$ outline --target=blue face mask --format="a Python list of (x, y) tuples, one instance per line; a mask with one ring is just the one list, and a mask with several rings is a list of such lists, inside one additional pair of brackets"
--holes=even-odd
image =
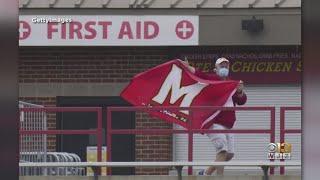
[(219, 68), (217, 74), (221, 77), (227, 77), (229, 73), (229, 69), (225, 68)]

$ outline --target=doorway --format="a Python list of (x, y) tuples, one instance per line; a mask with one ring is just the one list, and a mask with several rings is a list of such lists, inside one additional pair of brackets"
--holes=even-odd
[[(115, 96), (109, 97), (67, 97), (61, 96), (57, 98), (57, 106), (64, 107), (102, 107), (103, 109), (102, 117), (103, 123), (102, 123), (104, 132), (103, 137), (103, 145), (106, 145), (105, 131), (107, 127), (106, 118), (107, 120), (106, 108), (110, 106), (129, 106), (131, 105), (120, 97)], [(93, 112), (64, 112), (62, 113), (57, 113), (57, 129), (61, 129), (65, 130), (72, 129), (97, 129), (97, 113)], [(87, 146), (96, 146), (96, 135), (62, 135), (57, 137), (57, 151), (64, 152), (70, 152), (78, 154), (82, 161), (86, 161), (86, 150)], [(116, 162), (125, 161), (135, 161), (135, 135), (112, 135), (112, 161)], [(135, 112), (112, 112), (112, 129), (135, 129)], [(127, 167), (121, 168), (117, 167), (112, 169), (112, 174), (117, 175), (134, 175), (135, 171), (133, 167)]]

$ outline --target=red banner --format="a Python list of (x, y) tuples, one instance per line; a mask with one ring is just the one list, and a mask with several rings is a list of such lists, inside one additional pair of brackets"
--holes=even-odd
[[(145, 72), (139, 74), (134, 77), (129, 85), (125, 88), (121, 94), (122, 97), (135, 106), (165, 106), (178, 107), (207, 106), (233, 106), (232, 101), (232, 96), (235, 92), (237, 86), (239, 82), (237, 81), (213, 81), (201, 79), (188, 70), (179, 60), (173, 60), (155, 67)], [(218, 110), (199, 110), (191, 112), (186, 110), (163, 110), (159, 111), (147, 111), (151, 114), (169, 122), (176, 123), (188, 129), (188, 121), (192, 120), (191, 124), (193, 128), (200, 128), (210, 121), (207, 121), (214, 118), (220, 111)]]

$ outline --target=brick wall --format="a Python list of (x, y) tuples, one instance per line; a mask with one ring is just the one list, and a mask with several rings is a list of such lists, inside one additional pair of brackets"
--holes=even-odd
[[(137, 161), (172, 161), (172, 135), (136, 135), (136, 155)], [(151, 118), (148, 114), (144, 113), (136, 113), (136, 129), (168, 129), (172, 128), (172, 124), (170, 124), (155, 118)], [(136, 174), (150, 175), (155, 174), (159, 174), (164, 175), (168, 174), (168, 168), (136, 168)]]
[(166, 48), (156, 47), (104, 47), (53, 47), (49, 48), (41, 47), (24, 47), (20, 49), (19, 74), (19, 82), (28, 83), (46, 83), (50, 82), (55, 83), (85, 82), (92, 83), (128, 82), (134, 75), (149, 68), (159, 64), (165, 60), (167, 60), (167, 52)]
[[(166, 47), (22, 47), (20, 50), (19, 73), (19, 83), (109, 83), (128, 82), (136, 74), (162, 63), (168, 59), (168, 51)], [(136, 161), (172, 161), (172, 136), (136, 136)], [(136, 122), (136, 128), (170, 128), (173, 126), (160, 120), (151, 118), (145, 114), (141, 113), (137, 113)], [(56, 105), (55, 97), (22, 97), (19, 99), (28, 102), (45, 105)], [(156, 169), (152, 168), (137, 168), (136, 174), (168, 174), (168, 168)], [(48, 121), (50, 129), (55, 128), (55, 116), (51, 115)], [(54, 151), (55, 139), (52, 135), (50, 138), (49, 149)]]

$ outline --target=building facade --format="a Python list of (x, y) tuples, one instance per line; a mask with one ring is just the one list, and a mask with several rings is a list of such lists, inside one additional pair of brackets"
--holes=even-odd
[[(128, 0), (124, 1), (110, 0), (77, 0), (73, 1), (59, 0), (46, 1), (38, 0), (20, 0), (20, 24), (19, 97), (24, 101), (49, 106), (129, 106), (118, 96), (133, 76), (150, 68), (175, 58), (186, 59), (194, 66), (208, 72), (212, 71), (215, 59), (222, 56), (231, 60), (231, 78), (244, 80), (248, 99), (247, 106), (276, 106), (277, 134), (279, 127), (279, 106), (301, 106), (301, 0), (281, 0), (277, 1), (261, 0), (246, 1), (238, 0), (213, 1), (209, 0), (194, 1), (190, 0)], [(187, 159), (187, 135), (157, 136), (132, 136), (114, 137), (114, 143), (123, 144), (117, 147), (118, 154), (113, 155), (117, 161), (178, 161)], [(266, 153), (262, 151), (269, 141), (267, 135), (257, 135), (247, 134), (236, 136), (236, 153), (235, 160), (247, 159), (251, 160), (264, 159)], [(117, 115), (118, 128), (135, 128), (139, 129), (160, 128), (181, 128), (150, 117), (146, 114), (138, 112), (134, 114), (126, 114), (124, 122), (122, 115)], [(239, 112), (235, 128), (268, 128), (271, 116), (265, 112)], [(49, 149), (53, 151), (75, 151), (85, 158), (85, 145), (96, 145), (87, 137), (73, 147), (66, 146), (72, 138), (81, 141), (81, 137), (63, 138), (49, 135)], [(77, 115), (64, 115), (50, 114), (48, 119), (49, 129), (74, 128), (84, 128), (66, 117), (79, 120), (88, 128), (94, 128), (94, 124), (87, 122), (90, 117), (86, 119)], [(202, 160), (213, 159), (215, 155), (213, 147), (205, 136), (194, 135), (194, 160)], [(124, 172), (128, 174), (168, 174), (171, 169), (163, 168), (128, 168), (117, 173)], [(293, 159), (300, 159), (301, 136), (291, 135), (287, 137), (296, 149), (293, 153)], [(299, 113), (290, 113), (287, 128), (300, 128), (301, 119)]]

